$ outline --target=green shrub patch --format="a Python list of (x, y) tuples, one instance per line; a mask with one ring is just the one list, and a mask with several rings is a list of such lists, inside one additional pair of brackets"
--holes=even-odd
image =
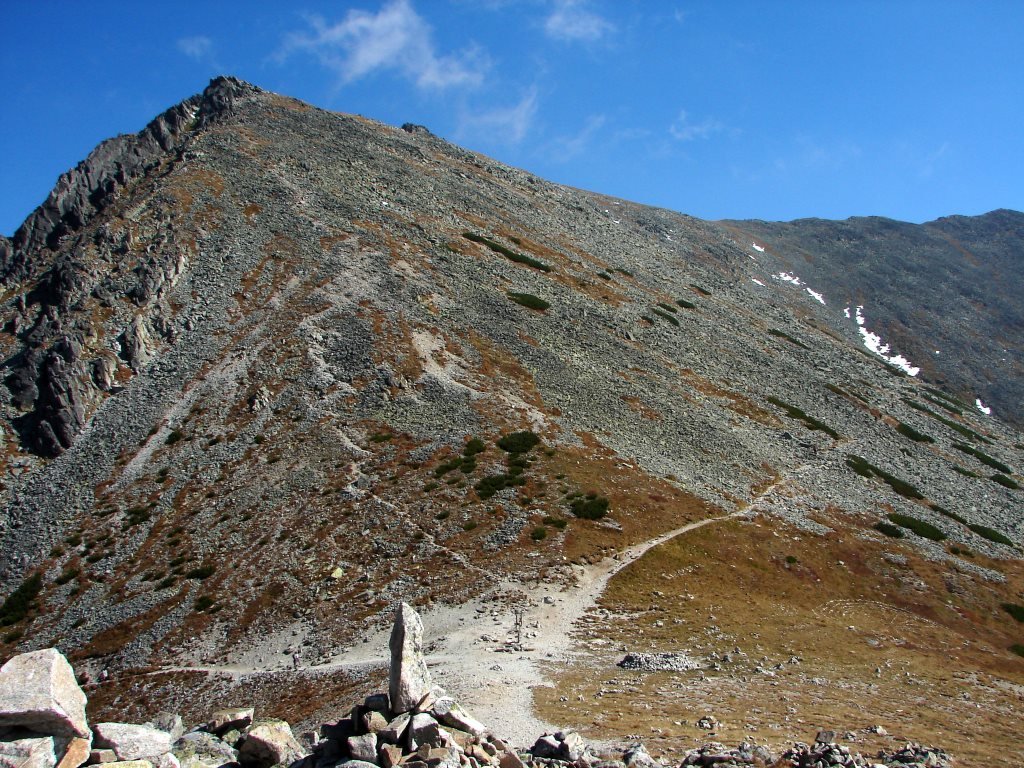
[(463, 236), (471, 241), (484, 245), (493, 251), (502, 255), (515, 263), (519, 263), (544, 272), (550, 272), (552, 268), (548, 265), (540, 261), (533, 258), (517, 252), (501, 244), (486, 237), (469, 232), (464, 232)]
[(497, 445), (503, 450), (511, 454), (525, 453), (529, 451), (540, 442), (540, 438), (534, 433), (529, 430), (512, 433), (503, 437), (498, 440)]
[(874, 524), (873, 528), (887, 536), (894, 538), (904, 538), (905, 535), (902, 528), (884, 521), (880, 521)]
[(990, 541), (1008, 546), (1012, 546), (1013, 542), (1007, 537), (998, 531), (986, 526), (978, 524), (967, 524), (967, 527), (975, 533)]
[(534, 295), (525, 293), (507, 292), (507, 296), (515, 302), (529, 309), (540, 311), (542, 312), (551, 307), (550, 303)]
[(918, 431), (911, 426), (901, 421), (897, 425), (896, 429), (898, 433), (916, 442), (922, 442), (933, 443), (935, 442), (934, 438)]
[(1012, 479), (1002, 474), (997, 473), (992, 475), (989, 479), (1007, 488), (1014, 490), (1018, 490), (1020, 487), (1018, 483)]
[(35, 600), (42, 588), (43, 582), (41, 573), (36, 572), (27, 578), (6, 598), (0, 608), (0, 626), (10, 626), (20, 621), (27, 616), (32, 607)]
[(945, 534), (937, 527), (927, 522), (911, 516), (899, 513), (890, 513), (887, 518), (893, 523), (909, 530), (921, 537), (934, 541), (941, 541), (947, 538)]
[(573, 515), (581, 519), (598, 520), (602, 518), (607, 514), (609, 507), (609, 501), (606, 497), (597, 496), (592, 494), (591, 496), (573, 499), (570, 504), (570, 509)]
[(655, 307), (651, 309), (652, 313), (678, 327), (680, 326), (679, 320), (671, 314), (661, 309)]
[(694, 303), (684, 299), (677, 299), (675, 303), (680, 307), (686, 309), (695, 309), (697, 305)]
[(858, 474), (867, 478), (878, 477), (888, 484), (898, 494), (911, 499), (923, 499), (924, 495), (911, 484), (898, 478), (871, 464), (861, 457), (854, 455), (847, 455), (846, 463)]
[(803, 422), (808, 429), (812, 430), (823, 431), (836, 440), (840, 437), (839, 433), (819, 420), (807, 414), (799, 408), (792, 406), (777, 398), (769, 395), (766, 399), (771, 403), (785, 410), (790, 417)]
[(808, 345), (804, 343), (787, 333), (778, 329), (771, 328), (768, 332), (774, 336), (785, 340), (794, 345), (807, 350), (811, 349)]
[(1009, 613), (1012, 618), (1018, 622), (1024, 623), (1024, 606), (1011, 603), (1002, 603), (1001, 608), (1008, 613)]
[(953, 447), (962, 452), (975, 457), (982, 463), (1001, 473), (1012, 474), (1012, 469), (1003, 463), (980, 450), (972, 446), (957, 442), (953, 442)]

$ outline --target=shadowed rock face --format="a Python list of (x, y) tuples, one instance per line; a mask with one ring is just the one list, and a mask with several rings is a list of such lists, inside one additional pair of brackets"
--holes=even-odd
[[(1022, 438), (1001, 419), (978, 413), (971, 398), (901, 375), (866, 350), (843, 301), (863, 302), (870, 326), (912, 359), (867, 300), (841, 287), (839, 269), (800, 272), (829, 258), (795, 260), (744, 224), (712, 223), (554, 184), (456, 147), (415, 126), (399, 129), (323, 110), (223, 77), (136, 136), (113, 140), (67, 177), (12, 240), (0, 240), (4, 282), (0, 302), (0, 572), (5, 648), (58, 644), (101, 671), (181, 664), (287, 664), (298, 646), (308, 666), (327, 661), (392, 617), (397, 605), (457, 604), (518, 582), (571, 583), (574, 563), (593, 562), (698, 520), (749, 509), (780, 538), (846, 532), (867, 549), (856, 562), (890, 565), (876, 523), (893, 515), (925, 519), (978, 559), (956, 563), (977, 580), (953, 588), (973, 596), (958, 631), (983, 632), (966, 617), (998, 613), (1017, 582), (1000, 572), (1024, 532), (1018, 512)], [(990, 230), (974, 219), (946, 224), (976, 257), (986, 236), (1008, 245), (1015, 235), (1005, 222)], [(952, 547), (908, 534), (899, 545), (944, 562)], [(916, 241), (903, 225), (877, 224), (871, 242)], [(329, 693), (286, 697), (307, 716)], [(779, 274), (788, 269), (825, 297), (826, 306)], [(974, 302), (961, 306), (964, 329), (981, 317)], [(115, 678), (102, 691), (141, 701)], [(919, 610), (948, 612), (944, 596)], [(819, 584), (796, 565), (785, 573)], [(979, 643), (1005, 647), (1001, 637), (985, 635)], [(260, 704), (283, 692), (268, 685)]]

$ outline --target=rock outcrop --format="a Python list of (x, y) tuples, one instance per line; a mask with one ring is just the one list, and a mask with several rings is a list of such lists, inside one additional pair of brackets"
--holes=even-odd
[(391, 660), (389, 682), (389, 693), (392, 710), (398, 714), (408, 712), (418, 705), (431, 690), (431, 679), (424, 660), (422, 650), (423, 625), (419, 616), (413, 608), (403, 602), (399, 607), (389, 642)]

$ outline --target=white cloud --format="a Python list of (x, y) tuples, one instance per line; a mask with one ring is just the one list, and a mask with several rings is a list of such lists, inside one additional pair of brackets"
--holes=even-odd
[(286, 37), (281, 54), (282, 59), (294, 51), (304, 51), (316, 56), (324, 66), (337, 72), (342, 83), (349, 83), (379, 70), (395, 69), (422, 88), (440, 88), (477, 85), (481, 82), (487, 63), (482, 55), (474, 48), (457, 55), (439, 55), (435, 50), (430, 25), (417, 13), (408, 0), (391, 0), (374, 13), (356, 9), (348, 12), (342, 21), (329, 25), (322, 17), (309, 17), (311, 32), (292, 33)]
[(554, 141), (555, 160), (565, 161), (573, 158), (585, 152), (593, 137), (606, 124), (606, 117), (601, 114), (589, 116), (582, 128), (576, 134), (559, 138)]
[(715, 118), (707, 118), (698, 122), (692, 122), (685, 110), (681, 110), (677, 118), (669, 127), (670, 134), (678, 141), (689, 141), (708, 138), (713, 135), (724, 131), (727, 127)]
[(466, 132), (478, 135), (485, 135), (490, 140), (498, 143), (513, 144), (520, 142), (530, 130), (537, 110), (537, 89), (534, 87), (529, 90), (518, 103), (511, 106), (495, 108), (488, 111), (481, 111), (465, 114), (461, 120), (460, 133)]
[(552, 11), (545, 21), (544, 28), (547, 35), (557, 40), (593, 42), (614, 31), (614, 26), (604, 18), (586, 9), (584, 0), (556, 0)]
[(203, 60), (211, 54), (213, 49), (212, 40), (205, 36), (194, 36), (178, 39), (176, 43), (178, 50), (186, 56), (191, 59), (198, 62)]

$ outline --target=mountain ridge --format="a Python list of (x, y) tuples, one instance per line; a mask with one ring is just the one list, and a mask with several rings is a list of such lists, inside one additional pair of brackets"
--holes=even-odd
[[(582, 700), (534, 691), (534, 705), (551, 721), (593, 722), (585, 702), (596, 702), (602, 734), (635, 727), (603, 721), (599, 700), (616, 695), (614, 647), (666, 653), (684, 643), (709, 665), (738, 645), (775, 659), (807, 658), (778, 672), (811, 713), (816, 679), (899, 698), (901, 677), (872, 671), (908, 664), (936, 698), (946, 696), (949, 653), (961, 654), (963, 673), (1019, 684), (1024, 669), (1010, 650), (1019, 633), (1001, 604), (1016, 604), (1024, 587), (1019, 499), (1024, 443), (1012, 424), (910, 376), (865, 348), (861, 328), (877, 331), (873, 303), (865, 303), (866, 326), (846, 317), (811, 261), (774, 245), (748, 222), (715, 223), (562, 186), (456, 147), (415, 126), (398, 128), (322, 110), (224, 78), (211, 84), (209, 121), (190, 132), (184, 110), (177, 139), (124, 175), (96, 173), (99, 206), (73, 190), (64, 209), (58, 195), (18, 242), (38, 244), (6, 257), (0, 333), (5, 387), (0, 533), (6, 601), (20, 593), (21, 614), (5, 603), (3, 651), (58, 644), (80, 667), (116, 673), (95, 706), (112, 713), (130, 699), (134, 716), (162, 695), (199, 710), (241, 689), (201, 670), (244, 664), (269, 671), (244, 697), (296, 722), (327, 715), (336, 693), (367, 682), (339, 673), (322, 687), (283, 688), (275, 659), (298, 644), (313, 663), (348, 657), (402, 600), (448, 617), (460, 642), (491, 652), (472, 617), (489, 605), (498, 624), (538, 597), (537, 586), (570, 600), (596, 566), (673, 530), (686, 530), (618, 572), (575, 626), (553, 690), (579, 690)], [(715, 679), (736, 693), (735, 735), (743, 731), (747, 697), (770, 698), (772, 678), (745, 662)], [(977, 726), (977, 715), (953, 701), (939, 724), (892, 711), (922, 733)], [(696, 673), (678, 684), (698, 701), (715, 694)], [(1014, 711), (997, 683), (978, 682), (978, 694)], [(585, 651), (593, 666), (579, 680), (567, 658)], [(764, 718), (796, 737), (784, 708)], [(670, 726), (671, 695), (649, 701)], [(851, 625), (868, 634), (843, 659)], [(457, 661), (468, 649), (454, 643), (444, 656)], [(958, 731), (958, 749), (983, 749)], [(908, 629), (883, 630), (894, 615)]]

